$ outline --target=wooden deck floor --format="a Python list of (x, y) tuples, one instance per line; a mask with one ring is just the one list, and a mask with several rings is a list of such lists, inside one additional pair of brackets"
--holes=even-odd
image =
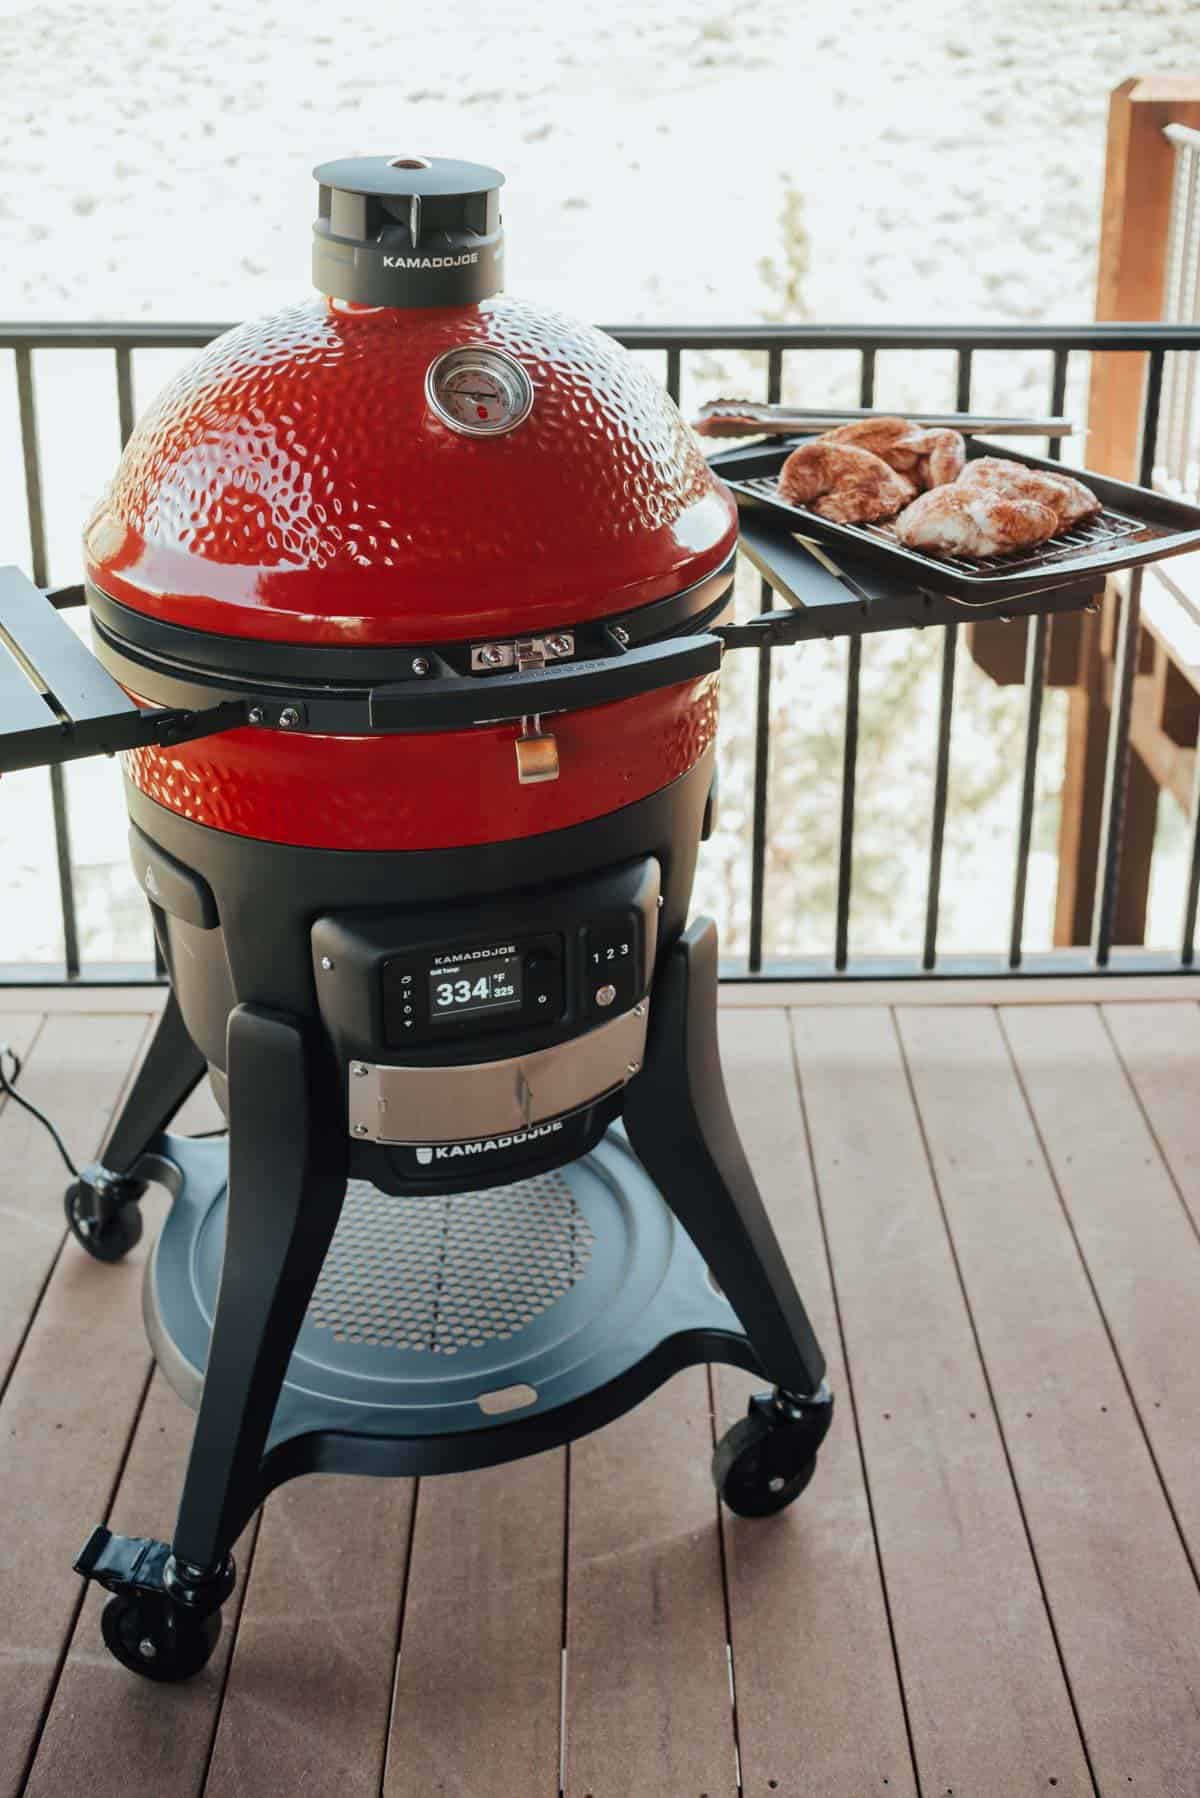
[[(60, 1167), (43, 1132), (11, 1104), (0, 1122), (0, 1798), (308, 1798), (736, 1798), (1011, 1798), (1032, 1794), (1198, 1798), (1200, 1760), (1200, 1007), (1141, 996), (1114, 982), (1080, 1002), (993, 1005), (969, 991), (889, 990), (889, 1003), (821, 1004), (813, 990), (733, 995), (721, 1018), (729, 1084), (750, 1154), (828, 1351), (840, 1409), (810, 1493), (779, 1520), (719, 1518), (706, 1470), (713, 1430), (738, 1411), (749, 1383), (740, 1375), (688, 1373), (620, 1423), (570, 1448), (507, 1468), (427, 1483), (307, 1479), (273, 1497), (241, 1546), (242, 1583), (214, 1664), (189, 1688), (153, 1688), (118, 1670), (99, 1646), (97, 1595), (84, 1596), (69, 1566), (88, 1529), (106, 1515), (126, 1533), (169, 1532), (191, 1420), (152, 1369), (139, 1316), (140, 1259), (103, 1269), (62, 1239)], [(53, 1112), (80, 1153), (93, 1151), (146, 1037), (148, 996), (51, 999), (0, 993), (0, 1033), (27, 1057), (24, 1089)]]

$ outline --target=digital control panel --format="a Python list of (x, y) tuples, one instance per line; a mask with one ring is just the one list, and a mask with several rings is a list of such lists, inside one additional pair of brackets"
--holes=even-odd
[[(461, 1111), (462, 1141), (472, 1140), (471, 1068), (511, 1062), (508, 1074), (491, 1072), (508, 1098), (536, 1110), (548, 1093), (594, 1077), (611, 1087), (608, 1067), (596, 1071), (597, 1040), (612, 1044), (621, 1068), (640, 1056), (647, 1014), (638, 1008), (650, 991), (657, 950), (662, 877), (656, 859), (644, 857), (613, 867), (512, 893), (471, 895), (335, 912), (316, 919), (311, 930), (312, 970), (321, 1016), (339, 1060), (345, 1065), (351, 1102), (361, 1105), (369, 1094), (393, 1115), (355, 1114), (354, 1134), (365, 1140), (398, 1141), (400, 1098), (370, 1086), (372, 1067), (463, 1072), (454, 1103)], [(557, 1048), (585, 1035), (593, 1040), (573, 1061), (557, 1056)]]
[(441, 1042), (506, 1029), (535, 1027), (561, 1018), (564, 1002), (565, 943), (559, 932), (483, 942), (441, 945), (388, 958), (382, 966), (384, 1030), (387, 1042), (395, 1046)]
[(453, 1040), (555, 1024), (573, 1016), (586, 1027), (631, 1009), (642, 992), (645, 971), (644, 920), (639, 910), (633, 906), (608, 911), (570, 929), (475, 942), (449, 942), (393, 955), (382, 962), (384, 1040), (392, 1047), (435, 1045)]
[(430, 1018), (435, 1023), (460, 1019), (476, 1013), (519, 1010), (522, 1003), (523, 979), (522, 956), (514, 948), (497, 951), (474, 950), (439, 958), (428, 976)]

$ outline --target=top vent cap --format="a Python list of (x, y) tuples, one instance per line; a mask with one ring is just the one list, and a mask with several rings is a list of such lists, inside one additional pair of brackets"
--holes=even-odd
[(407, 308), (469, 305), (503, 290), (503, 237), (498, 196), (505, 175), (488, 165), (399, 153), (394, 156), (347, 158), (320, 164), (313, 171), (319, 186), (319, 214), (314, 226), (313, 279), (320, 291), (332, 297), (365, 305)]

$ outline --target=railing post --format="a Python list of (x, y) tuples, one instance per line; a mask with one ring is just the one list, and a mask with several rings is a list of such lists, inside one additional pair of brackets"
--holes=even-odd
[[(1126, 742), (1128, 785), (1119, 867), (1098, 868), (1099, 857), (1113, 853), (1112, 831), (1102, 830), (1108, 756), (1111, 668), (1105, 647), (1117, 637), (1110, 618), (1107, 630), (1096, 628), (1083, 632), (1077, 680), (1071, 691), (1059, 839), (1059, 867), (1054, 936), (1056, 946), (1087, 943), (1093, 936), (1099, 881), (1107, 881), (1104, 935), (1117, 943), (1135, 944), (1144, 939), (1158, 790), (1137, 749)], [(1097, 321), (1155, 321), (1163, 315), (1175, 153), (1163, 130), (1172, 121), (1200, 126), (1200, 75), (1134, 77), (1113, 91), (1110, 102), (1096, 305)], [(1106, 351), (1093, 355), (1089, 388), (1087, 466), (1125, 480), (1137, 479), (1146, 355)], [(1125, 671), (1130, 678), (1142, 662), (1140, 632)]]
[[(48, 561), (34, 371), (31, 349), (19, 345), (14, 349), (20, 430), (24, 468), (31, 572), (35, 584), (43, 588), (49, 584)], [(53, 818), (65, 965), (68, 978), (76, 978), (80, 971), (80, 953), (66, 785), (62, 765), (52, 765), (48, 773)]]
[[(748, 971), (757, 974), (762, 968), (766, 874), (771, 678), (771, 649), (765, 645), (758, 650), (756, 678), (755, 723), (755, 752), (753, 786), (750, 911), (748, 947)], [(782, 390), (782, 350), (773, 347), (768, 353), (767, 376), (767, 403), (779, 403)], [(763, 612), (769, 611), (774, 602), (770, 585), (763, 579), (760, 589), (760, 605)]]
[[(1163, 317), (1175, 152), (1163, 129), (1172, 121), (1200, 128), (1200, 73), (1132, 78), (1111, 94), (1096, 298), (1096, 321), (1153, 321)], [(1089, 390), (1087, 463), (1098, 471), (1129, 481), (1136, 479), (1145, 367), (1143, 356), (1109, 352), (1093, 355)]]
[[(1139, 656), (1141, 595), (1144, 569), (1133, 569), (1120, 608), (1106, 751), (1103, 818), (1097, 861), (1097, 887), (1092, 937), (1094, 955), (1098, 966), (1106, 966), (1114, 943), (1133, 752), (1130, 739), (1135, 679)], [(1161, 351), (1150, 355), (1142, 417), (1139, 484), (1150, 485), (1160, 416), (1164, 359)], [(1154, 789), (1154, 800), (1140, 807), (1146, 887), (1153, 848), (1153, 836), (1146, 837), (1145, 828), (1155, 817), (1157, 794)]]

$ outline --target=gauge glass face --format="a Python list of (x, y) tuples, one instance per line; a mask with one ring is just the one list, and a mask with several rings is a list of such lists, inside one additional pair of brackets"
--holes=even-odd
[(448, 352), (431, 364), (426, 381), (427, 396), (432, 409), (448, 426), (470, 435), (491, 436), (513, 429), (527, 417), (533, 402), (532, 385), (523, 367), (507, 354), (488, 347), (466, 347)]

